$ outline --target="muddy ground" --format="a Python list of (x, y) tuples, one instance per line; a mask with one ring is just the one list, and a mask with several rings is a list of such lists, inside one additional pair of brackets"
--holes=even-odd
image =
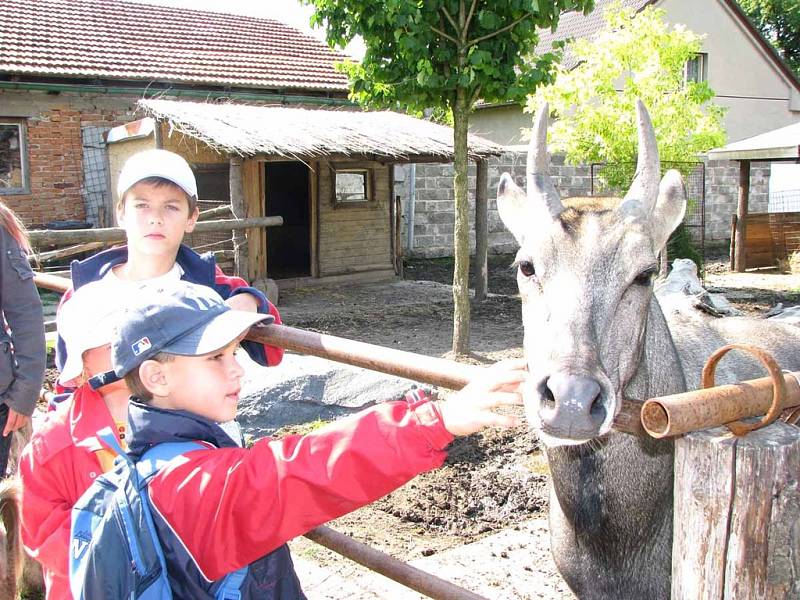
[[(470, 543), (494, 533), (547, 514), (547, 466), (536, 437), (524, 429), (508, 431), (480, 434), (456, 441), (443, 468), (421, 476), (383, 500), (332, 523), (333, 527), (407, 562)], [(451, 344), (452, 307), (443, 302), (406, 306), (383, 301), (372, 303), (347, 302), (342, 291), (317, 292), (330, 295), (330, 302), (341, 309), (303, 315), (294, 314), (291, 325), (433, 356), (447, 356)], [(489, 283), (490, 299), (472, 307), (472, 362), (492, 362), (509, 356), (521, 356), (522, 333), (515, 275), (510, 266), (514, 256), (490, 256)], [(733, 306), (755, 317), (781, 302), (787, 306), (800, 303), (800, 282), (797, 277), (768, 272), (751, 273), (731, 279), (724, 254), (707, 262), (705, 283), (713, 291), (727, 293)], [(405, 268), (406, 279), (452, 283), (452, 263), (451, 259), (407, 261)], [(549, 549), (538, 539), (539, 546), (526, 549), (534, 563), (549, 560)], [(561, 582), (550, 582), (560, 588), (547, 598), (571, 598)], [(316, 553), (316, 561), (336, 560)], [(546, 597), (535, 593), (530, 597)]]

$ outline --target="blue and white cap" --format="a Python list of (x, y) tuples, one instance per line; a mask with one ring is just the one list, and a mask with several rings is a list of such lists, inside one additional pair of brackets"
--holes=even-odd
[(271, 323), (275, 318), (271, 315), (231, 309), (212, 288), (183, 281), (163, 289), (149, 290), (142, 293), (142, 297), (128, 305), (120, 316), (111, 349), (113, 370), (117, 378), (121, 378), (147, 360), (161, 352), (185, 356), (199, 356), (221, 349), (234, 340), (256, 323)]

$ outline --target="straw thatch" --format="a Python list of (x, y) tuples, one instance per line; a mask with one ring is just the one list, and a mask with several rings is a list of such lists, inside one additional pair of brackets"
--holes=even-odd
[[(336, 156), (370, 157), (412, 162), (417, 158), (440, 158), (442, 162), (453, 161), (453, 132), (451, 128), (394, 112), (367, 112), (347, 110), (293, 108), (273, 106), (254, 106), (230, 103), (219, 104), (150, 99), (138, 101), (139, 108), (157, 119), (167, 121), (172, 129), (203, 142), (219, 152), (244, 156), (264, 155), (303, 159)], [(470, 155), (474, 158), (498, 155), (503, 151), (500, 146), (476, 136), (470, 136)]]

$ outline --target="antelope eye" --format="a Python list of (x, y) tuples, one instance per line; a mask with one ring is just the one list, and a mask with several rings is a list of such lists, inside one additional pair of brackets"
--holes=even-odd
[(529, 277), (535, 274), (535, 271), (533, 263), (529, 261), (520, 261), (518, 266), (520, 271), (524, 276)]
[(643, 271), (634, 278), (634, 283), (641, 286), (649, 286), (652, 282), (656, 272), (656, 268), (652, 267)]

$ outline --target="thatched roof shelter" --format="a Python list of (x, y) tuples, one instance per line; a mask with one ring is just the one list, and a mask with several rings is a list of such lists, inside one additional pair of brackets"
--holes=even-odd
[[(372, 112), (345, 110), (290, 108), (279, 106), (257, 106), (229, 103), (221, 104), (149, 99), (138, 101), (139, 108), (152, 117), (168, 122), (172, 129), (206, 144), (221, 153), (245, 156), (267, 155), (296, 159), (339, 157), (364, 157), (395, 162), (451, 162), (453, 158), (453, 133), (451, 128), (402, 114), (388, 111)], [(502, 153), (502, 147), (476, 136), (469, 136), (469, 152), (472, 159), (484, 158)]]

